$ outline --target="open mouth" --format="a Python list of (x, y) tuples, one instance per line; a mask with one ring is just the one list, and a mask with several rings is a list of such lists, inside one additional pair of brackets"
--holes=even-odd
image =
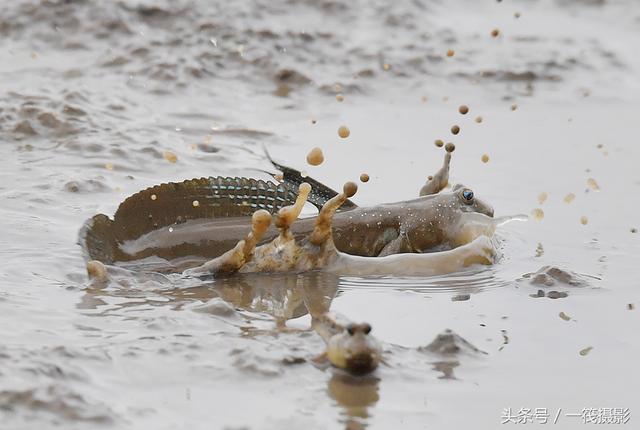
[(373, 353), (359, 353), (348, 358), (346, 368), (352, 373), (358, 375), (363, 375), (372, 372), (377, 366), (377, 362), (374, 357)]

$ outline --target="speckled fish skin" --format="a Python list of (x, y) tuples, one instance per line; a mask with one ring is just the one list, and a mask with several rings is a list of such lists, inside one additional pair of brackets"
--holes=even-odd
[[(117, 210), (113, 220), (102, 214), (96, 215), (87, 222), (81, 231), (79, 240), (87, 259), (94, 259), (110, 264), (120, 261), (130, 261), (155, 256), (170, 260), (190, 256), (214, 258), (233, 248), (249, 229), (251, 214), (260, 208), (273, 213), (296, 200), (297, 193), (291, 185), (253, 179), (213, 177), (159, 185), (146, 189), (126, 199)], [(472, 205), (462, 199), (460, 188), (454, 191), (426, 196), (403, 202), (384, 204), (367, 208), (358, 207), (336, 213), (333, 222), (334, 241), (338, 250), (354, 255), (373, 256), (407, 252), (424, 252), (433, 248), (446, 249), (455, 246), (446, 228), (454, 223), (462, 212), (473, 211), (493, 216), (491, 207), (475, 197)], [(315, 216), (297, 221), (291, 228), (297, 238), (307, 235), (313, 227)], [(277, 229), (271, 228), (264, 237), (263, 242), (271, 241), (277, 234)], [(192, 205), (195, 200), (200, 203), (196, 206)]]

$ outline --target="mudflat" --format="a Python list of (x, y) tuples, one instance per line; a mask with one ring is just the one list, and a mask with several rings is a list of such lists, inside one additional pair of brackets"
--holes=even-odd
[[(267, 429), (296, 428), (496, 428), (513, 426), (518, 414), (535, 421), (556, 419), (563, 429), (584, 428), (584, 408), (627, 410), (632, 424), (640, 413), (638, 363), (640, 219), (639, 136), (640, 6), (631, 0), (613, 2), (572, 0), (513, 2), (457, 0), (444, 2), (254, 1), (240, 2), (123, 0), (118, 2), (19, 0), (0, 4), (0, 219), (0, 420), (3, 429), (60, 428), (172, 429), (176, 428)], [(76, 234), (85, 220), (97, 213), (113, 214), (123, 198), (155, 184), (217, 175), (267, 178), (263, 144), (275, 159), (299, 169), (335, 189), (366, 174), (353, 201), (361, 206), (412, 199), (442, 163), (443, 150), (433, 143), (455, 143), (450, 182), (465, 184), (494, 207), (496, 217), (528, 213), (530, 220), (497, 228), (497, 263), (439, 276), (249, 275), (207, 282), (175, 275), (129, 272), (104, 288), (90, 286)], [(297, 294), (298, 282), (314, 285), (334, 311), (370, 325), (382, 346), (384, 361), (372, 375), (359, 379), (313, 365), (313, 358), (325, 348)], [(324, 161), (318, 166), (307, 165), (306, 156), (321, 147)]]

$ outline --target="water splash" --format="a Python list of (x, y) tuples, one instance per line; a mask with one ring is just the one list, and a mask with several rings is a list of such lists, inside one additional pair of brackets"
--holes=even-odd
[(496, 228), (509, 222), (524, 219), (521, 215), (509, 217), (503, 217), (495, 219), (479, 213), (464, 213), (457, 222), (450, 226), (451, 235), (458, 246), (452, 249), (437, 252), (417, 254), (398, 254), (381, 257), (361, 257), (338, 252), (338, 258), (325, 270), (344, 275), (354, 275), (369, 276), (373, 275), (420, 276), (434, 276), (457, 272), (476, 264), (487, 265), (493, 264), (498, 258), (497, 244), (498, 240), (494, 235)]

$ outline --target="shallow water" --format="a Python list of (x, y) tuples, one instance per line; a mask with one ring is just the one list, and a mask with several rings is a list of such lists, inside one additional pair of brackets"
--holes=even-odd
[[(4, 227), (0, 236), (0, 416), (3, 428), (195, 428), (425, 428), (499, 428), (504, 408), (544, 408), (564, 428), (582, 428), (582, 418), (564, 416), (589, 408), (630, 408), (632, 427), (640, 410), (637, 368), (640, 294), (636, 267), (640, 250), (638, 189), (640, 74), (640, 6), (634, 1), (541, 0), (535, 1), (239, 1), (4, 1), (0, 6), (0, 153), (0, 215)], [(96, 290), (87, 283), (77, 232), (84, 221), (96, 213), (112, 214), (125, 196), (158, 183), (212, 175), (265, 175), (264, 144), (276, 160), (302, 169), (334, 188), (366, 171), (372, 179), (361, 187), (354, 201), (364, 205), (414, 198), (426, 178), (440, 166), (442, 154), (432, 143), (436, 138), (456, 142), (451, 181), (464, 183), (495, 207), (497, 217), (543, 209), (544, 218), (499, 227), (501, 258), (495, 265), (439, 277), (316, 277), (311, 280), (334, 295), (332, 309), (352, 319), (371, 323), (389, 361), (369, 379), (355, 380), (309, 363), (324, 345), (309, 328), (310, 318), (287, 309), (289, 277), (262, 277), (203, 285), (176, 277), (132, 277), (123, 285)], [(522, 276), (549, 264), (584, 275), (588, 286), (538, 286)], [(486, 354), (470, 350), (445, 359), (421, 349), (448, 327)], [(325, 164), (305, 167), (305, 155), (316, 145), (324, 149)], [(566, 292), (566, 298), (536, 297), (539, 290)], [(454, 379), (443, 378), (442, 361), (452, 361)], [(336, 130), (343, 124), (352, 130), (348, 139), (339, 139)], [(289, 319), (286, 330), (277, 328), (275, 315)], [(471, 108), (465, 117), (456, 111), (462, 103)], [(448, 131), (454, 123), (463, 130), (455, 137)]]

